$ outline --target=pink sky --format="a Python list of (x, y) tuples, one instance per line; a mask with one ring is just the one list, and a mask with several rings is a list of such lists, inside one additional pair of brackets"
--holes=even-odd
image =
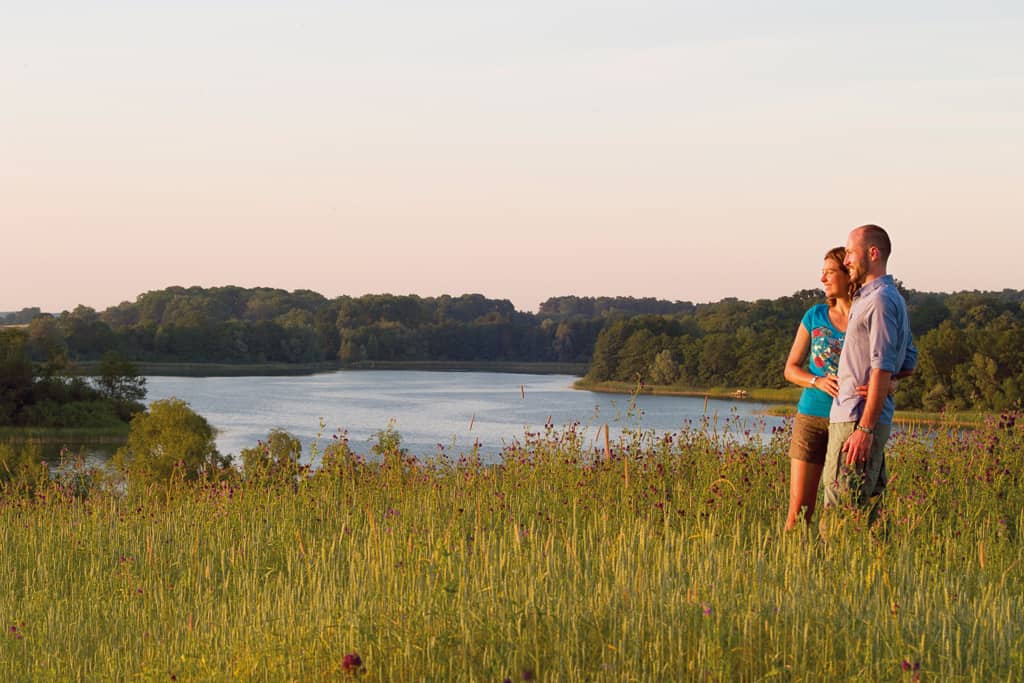
[(233, 285), (312, 289), (328, 296), (386, 292), (431, 295), (479, 292), (529, 310), (555, 295), (632, 295), (696, 301), (773, 298), (816, 285), (821, 255), (860, 223), (880, 222), (894, 237), (891, 271), (913, 289), (940, 291), (1023, 287), (1017, 261), (1024, 245), (1024, 55), (1021, 11), (1011, 8), (968, 16), (941, 3), (892, 14), (866, 7), (855, 20), (810, 5), (762, 16), (654, 2), (641, 13), (565, 1), (491, 10), (457, 3), (392, 22), (389, 7), (352, 9), (314, 2), (250, 10), (188, 2), (173, 7), (95, 11), (69, 5), (58, 15), (27, 7), (15, 10), (0, 31), (0, 74), (5, 104), (0, 110), (0, 312), (35, 305), (54, 312), (81, 303), (100, 309), (168, 285)]

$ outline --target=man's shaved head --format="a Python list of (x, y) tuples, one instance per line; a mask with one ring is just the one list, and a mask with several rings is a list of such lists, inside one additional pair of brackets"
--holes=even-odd
[(880, 226), (873, 224), (867, 224), (854, 229), (854, 232), (860, 233), (866, 247), (876, 247), (883, 262), (887, 262), (888, 258), (891, 253), (891, 241), (886, 231)]

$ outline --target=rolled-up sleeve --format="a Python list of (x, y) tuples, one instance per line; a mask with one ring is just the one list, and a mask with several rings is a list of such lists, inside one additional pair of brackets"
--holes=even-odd
[(909, 372), (915, 370), (917, 365), (918, 352), (911, 336), (909, 340), (904, 361), (900, 369), (900, 372)]
[(872, 304), (867, 312), (869, 332), (870, 364), (871, 368), (885, 371), (895, 374), (903, 364), (905, 349), (901, 341), (900, 329), (904, 323), (901, 310), (896, 303), (885, 297), (879, 297), (872, 300)]

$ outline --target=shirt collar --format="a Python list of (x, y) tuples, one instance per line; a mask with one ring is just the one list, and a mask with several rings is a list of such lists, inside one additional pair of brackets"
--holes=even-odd
[(859, 288), (854, 294), (855, 297), (865, 296), (884, 286), (893, 283), (893, 275), (887, 274), (873, 280)]

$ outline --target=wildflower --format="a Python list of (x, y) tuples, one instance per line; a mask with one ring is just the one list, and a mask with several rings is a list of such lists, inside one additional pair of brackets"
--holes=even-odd
[(345, 655), (342, 662), (342, 671), (354, 673), (359, 671), (362, 667), (362, 661), (360, 655), (354, 652)]

